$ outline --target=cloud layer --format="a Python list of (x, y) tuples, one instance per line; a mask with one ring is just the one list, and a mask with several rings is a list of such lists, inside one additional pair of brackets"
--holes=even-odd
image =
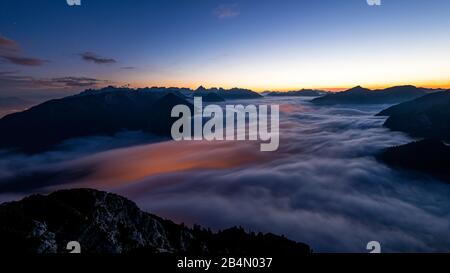
[[(374, 240), (381, 242), (383, 251), (448, 251), (450, 244), (450, 185), (420, 175), (392, 170), (376, 161), (373, 155), (385, 147), (410, 142), (410, 137), (382, 128), (383, 118), (372, 116), (385, 106), (356, 108), (314, 107), (302, 98), (274, 98), (263, 101), (282, 104), (280, 151), (273, 153), (260, 153), (257, 144), (251, 142), (185, 143), (165, 142), (99, 152), (87, 149), (116, 141), (137, 140), (141, 137), (130, 135), (121, 138), (85, 140), (84, 145), (72, 143), (70, 152), (55, 152), (29, 157), (17, 155), (0, 156), (0, 197), (7, 199), (27, 194), (16, 190), (47, 192), (58, 188), (75, 187), (95, 187), (123, 194), (135, 201), (144, 209), (165, 217), (190, 224), (197, 223), (217, 229), (240, 225), (252, 230), (274, 232), (311, 245), (315, 251), (364, 252), (367, 242)], [(40, 188), (16, 176), (35, 172), (45, 179), (45, 172), (58, 174), (58, 181), (51, 180)]]

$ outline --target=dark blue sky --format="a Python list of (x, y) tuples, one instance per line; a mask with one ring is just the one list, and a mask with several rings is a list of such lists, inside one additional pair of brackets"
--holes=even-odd
[(36, 94), (80, 90), (92, 85), (119, 84), (129, 83), (133, 86), (167, 85), (194, 87), (199, 85), (231, 87), (236, 86), (258, 89), (290, 89), (306, 87), (342, 88), (360, 84), (372, 87), (407, 83), (427, 85), (448, 85), (450, 73), (450, 54), (448, 47), (450, 40), (450, 0), (382, 0), (382, 6), (374, 7), (367, 5), (366, 0), (294, 0), (290, 1), (262, 0), (219, 1), (213, 0), (167, 0), (155, 1), (133, 0), (83, 0), (80, 7), (69, 7), (64, 0), (1, 0), (0, 5), (0, 97), (12, 94)]

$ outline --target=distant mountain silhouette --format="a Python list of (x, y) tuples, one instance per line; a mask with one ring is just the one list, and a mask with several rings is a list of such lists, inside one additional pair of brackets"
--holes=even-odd
[(388, 104), (399, 103), (414, 99), (425, 95), (431, 90), (423, 88), (417, 88), (416, 86), (407, 86), (398, 86), (380, 90), (371, 90), (358, 86), (342, 92), (330, 93), (324, 96), (312, 100), (313, 103), (321, 105), (348, 104)]
[(418, 137), (433, 138), (443, 140), (450, 140), (450, 91), (443, 91), (426, 95), (417, 99), (396, 105), (382, 111), (377, 116), (389, 116), (384, 125), (392, 130), (406, 132), (413, 136)]
[(389, 148), (382, 152), (377, 158), (388, 165), (395, 167), (418, 171), (425, 172), (439, 178), (450, 182), (450, 147), (438, 140), (427, 139), (422, 141), (414, 142), (405, 145)]
[(166, 92), (145, 92), (127, 89), (115, 89), (107, 88), (97, 91), (88, 91), (74, 96), (48, 101), (22, 112), (8, 115), (0, 120), (0, 149), (7, 148), (17, 148), (25, 152), (33, 153), (46, 150), (67, 139), (95, 135), (111, 135), (123, 130), (139, 130), (164, 136), (169, 136), (171, 126), (176, 119), (169, 116), (173, 105), (184, 104), (193, 107), (182, 94)]
[(193, 90), (188, 88), (168, 87), (152, 87), (138, 88), (134, 89), (127, 87), (122, 87), (109, 86), (99, 89), (88, 89), (74, 96), (82, 96), (99, 94), (106, 93), (125, 92), (129, 92), (133, 91), (141, 93), (150, 93), (154, 94), (165, 95), (171, 93), (185, 99), (186, 96), (190, 96)]
[(68, 253), (66, 247), (68, 242), (73, 241), (79, 242), (81, 246), (81, 253), (89, 254), (140, 253), (168, 253), (192, 255), (295, 255), (311, 253), (310, 247), (305, 244), (295, 242), (274, 234), (248, 233), (241, 228), (232, 228), (214, 233), (197, 225), (191, 229), (142, 211), (131, 201), (117, 195), (90, 189), (74, 189), (55, 192), (47, 196), (34, 195), (17, 202), (4, 203), (0, 205), (0, 239), (1, 245), (0, 252), (6, 254)]
[(200, 86), (194, 91), (199, 92), (205, 92), (209, 90), (204, 87), (205, 86)]
[(278, 91), (269, 92), (268, 91), (267, 96), (276, 96), (280, 97), (289, 96), (298, 96), (303, 97), (301, 96), (308, 97), (317, 97), (325, 95), (329, 93), (330, 92), (319, 90), (307, 89), (304, 89), (296, 91), (276, 92)]
[[(338, 94), (360, 94), (365, 92), (369, 92), (373, 90), (368, 89), (358, 85), (359, 86), (356, 86), (343, 92), (337, 93)], [(334, 92), (333, 94), (335, 94)]]
[(153, 87), (147, 88), (131, 89), (127, 87), (115, 87), (109, 86), (99, 90), (93, 89), (89, 89), (79, 94), (80, 95), (88, 95), (121, 91), (134, 91), (152, 93), (160, 93), (165, 94), (170, 93), (174, 94), (183, 98), (192, 98), (195, 96), (203, 98), (203, 101), (214, 102), (221, 102), (226, 100), (241, 99), (255, 99), (263, 97), (258, 93), (248, 89), (234, 88), (230, 89), (218, 88), (210, 88), (208, 89), (202, 86), (201, 86), (194, 90), (188, 88), (168, 87)]
[(205, 97), (210, 94), (214, 94), (218, 96), (215, 98), (220, 97), (226, 100), (241, 99), (255, 99), (260, 98), (263, 96), (258, 93), (247, 89), (235, 88), (229, 89), (217, 88), (213, 88), (207, 89), (202, 86), (199, 87), (199, 88), (194, 91), (193, 92), (192, 96), (198, 96)]

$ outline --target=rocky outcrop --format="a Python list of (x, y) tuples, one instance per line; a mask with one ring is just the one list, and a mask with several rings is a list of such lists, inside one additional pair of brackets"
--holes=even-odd
[(287, 253), (292, 254), (307, 253), (311, 251), (307, 245), (291, 241), (285, 238), (271, 234), (261, 234), (247, 233), (241, 228), (233, 228), (215, 233), (197, 226), (191, 229), (142, 211), (131, 201), (117, 195), (90, 189), (75, 189), (55, 192), (46, 196), (40, 195), (33, 195), (20, 201), (0, 204), (0, 239), (1, 251), (11, 253), (67, 253), (66, 245), (71, 241), (80, 242), (82, 253), (170, 253), (203, 254), (230, 254)]

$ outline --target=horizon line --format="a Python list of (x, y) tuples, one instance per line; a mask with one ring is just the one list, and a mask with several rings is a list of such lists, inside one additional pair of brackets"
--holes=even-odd
[(179, 85), (144, 85), (134, 86), (130, 84), (121, 85), (107, 85), (99, 87), (88, 88), (81, 91), (92, 89), (101, 89), (109, 87), (118, 88), (138, 89), (155, 88), (164, 88), (168, 89), (172, 88), (183, 89), (188, 89), (194, 91), (201, 87), (207, 89), (222, 89), (226, 90), (235, 89), (245, 89), (260, 93), (267, 92), (285, 92), (305, 90), (314, 90), (334, 92), (340, 92), (348, 90), (357, 87), (362, 87), (373, 91), (402, 86), (413, 86), (417, 88), (433, 89), (440, 90), (450, 90), (450, 84), (446, 85), (439, 85), (435, 84), (429, 85), (423, 85), (409, 84), (404, 84), (382, 85), (368, 85), (356, 84), (351, 86), (339, 87), (310, 87), (288, 88), (271, 89), (263, 88), (254, 88), (234, 86), (232, 87), (224, 87), (212, 85), (203, 85), (203, 84), (192, 86), (187, 85), (183, 86)]

